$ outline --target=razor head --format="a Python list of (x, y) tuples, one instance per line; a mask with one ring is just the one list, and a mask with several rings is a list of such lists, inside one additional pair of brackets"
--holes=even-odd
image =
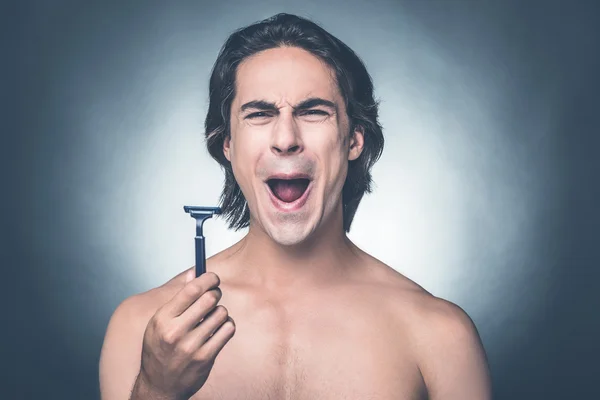
[(214, 214), (218, 214), (222, 213), (220, 207), (215, 207), (195, 206), (184, 206), (184, 211), (192, 216), (197, 215), (201, 216), (202, 215), (206, 215), (211, 216)]
[(191, 206), (190, 206), (184, 206), (184, 211), (196, 220), (196, 234), (198, 237), (202, 237), (202, 227), (205, 220), (212, 217), (213, 215), (217, 215), (221, 213), (221, 209), (218, 207)]

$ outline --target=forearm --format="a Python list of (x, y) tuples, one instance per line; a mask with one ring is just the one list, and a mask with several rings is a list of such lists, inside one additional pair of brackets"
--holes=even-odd
[(129, 400), (185, 400), (179, 397), (165, 394), (158, 391), (154, 388), (147, 382), (145, 380), (141, 374), (139, 374), (136, 380), (130, 396)]

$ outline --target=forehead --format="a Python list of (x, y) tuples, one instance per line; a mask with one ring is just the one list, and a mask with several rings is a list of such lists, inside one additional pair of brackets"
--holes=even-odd
[(309, 97), (319, 97), (333, 101), (339, 101), (340, 95), (335, 76), (331, 68), (324, 62), (307, 51), (296, 47), (282, 47), (263, 51), (248, 58), (239, 65), (236, 75), (236, 94), (233, 105), (237, 105), (254, 100), (265, 100), (279, 103), (289, 102), (293, 104)]

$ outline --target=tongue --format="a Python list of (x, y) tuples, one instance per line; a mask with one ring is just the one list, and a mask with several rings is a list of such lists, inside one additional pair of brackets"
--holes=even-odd
[(272, 190), (274, 195), (281, 200), (285, 202), (292, 202), (300, 198), (306, 189), (308, 185), (308, 180), (304, 179), (284, 180), (275, 179), (271, 181), (270, 186)]

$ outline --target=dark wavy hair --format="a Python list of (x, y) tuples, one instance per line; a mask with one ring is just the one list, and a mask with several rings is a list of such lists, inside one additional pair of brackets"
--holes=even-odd
[(205, 123), (205, 132), (208, 151), (215, 160), (219, 162), (225, 173), (225, 183), (220, 199), (222, 215), (233, 229), (237, 230), (249, 226), (250, 216), (247, 202), (234, 176), (231, 164), (224, 155), (223, 143), (230, 134), (230, 119), (231, 105), (235, 95), (235, 81), (237, 68), (243, 60), (259, 52), (273, 48), (289, 46), (304, 49), (325, 62), (335, 74), (338, 86), (345, 103), (350, 123), (350, 136), (358, 128), (364, 133), (364, 147), (360, 156), (355, 160), (349, 161), (347, 176), (342, 191), (343, 213), (343, 226), (345, 231), (349, 232), (351, 224), (363, 195), (372, 191), (372, 180), (370, 170), (376, 161), (380, 158), (384, 144), (382, 129), (378, 121), (378, 103), (374, 98), (372, 80), (360, 58), (346, 45), (314, 22), (298, 16), (282, 13), (233, 32), (222, 47), (212, 70), (209, 89), (210, 94), (208, 111)]

